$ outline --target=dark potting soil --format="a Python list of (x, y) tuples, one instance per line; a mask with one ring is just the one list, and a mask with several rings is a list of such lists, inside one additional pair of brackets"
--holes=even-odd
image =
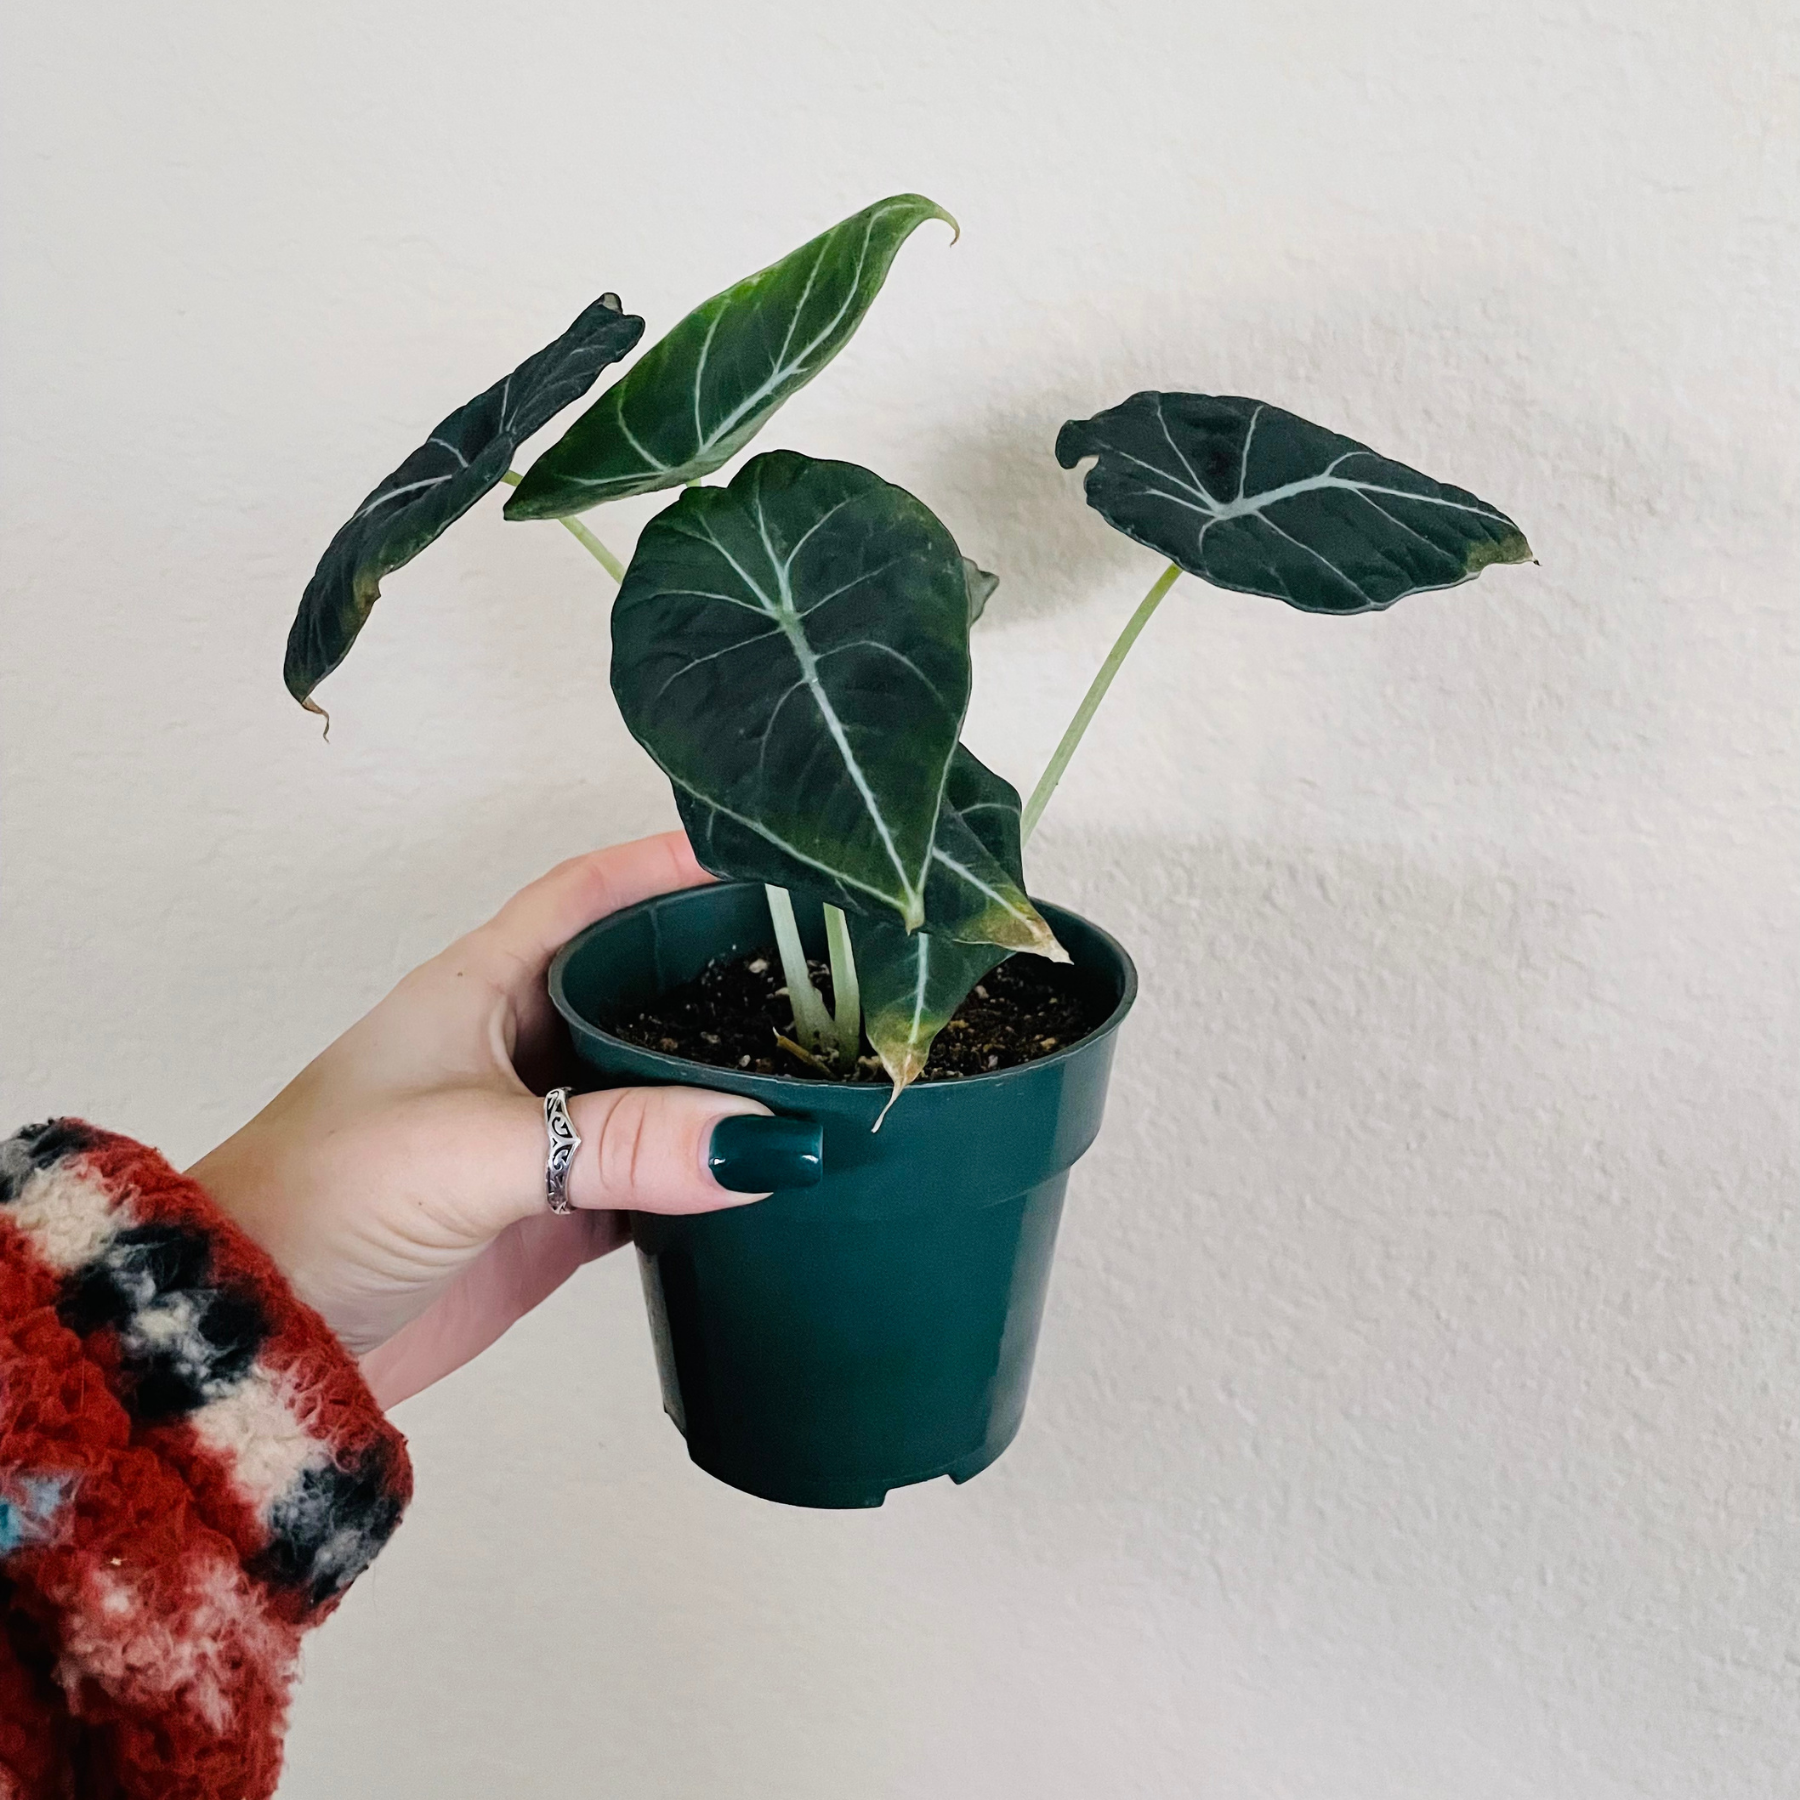
[[(793, 1018), (777, 953), (772, 946), (744, 957), (715, 959), (698, 977), (664, 994), (650, 1007), (612, 1027), (625, 1040), (707, 1065), (808, 1079), (832, 1079), (777, 1043), (777, 1036), (794, 1039)], [(1073, 1044), (1103, 1023), (1111, 1006), (1075, 968), (1023, 953), (1006, 959), (977, 985), (933, 1043), (922, 1081), (954, 1079), (1031, 1062)], [(865, 1042), (854, 1080), (885, 1083), (888, 1078)], [(814, 982), (830, 1003), (832, 989), (827, 965), (811, 963)]]

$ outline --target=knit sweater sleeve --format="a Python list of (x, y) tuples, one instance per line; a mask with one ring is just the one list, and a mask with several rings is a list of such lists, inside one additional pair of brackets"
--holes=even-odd
[(63, 1118), (0, 1141), (0, 1800), (60, 1800), (76, 1794), (147, 1800), (261, 1800), (275, 1789), (287, 1700), (302, 1631), (325, 1617), (394, 1531), (412, 1488), (403, 1438), (385, 1420), (350, 1357), (318, 1316), (296, 1299), (269, 1258), (153, 1149)]

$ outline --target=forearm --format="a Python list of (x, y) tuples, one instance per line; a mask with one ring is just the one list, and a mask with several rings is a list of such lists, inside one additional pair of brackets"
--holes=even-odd
[[(0, 1645), (0, 1703), (28, 1730), (0, 1727), (0, 1769), (27, 1796), (75, 1765), (123, 1796), (262, 1796), (272, 1791), (279, 1763), (279, 1732), (301, 1631), (326, 1615), (394, 1529), (411, 1488), (404, 1442), (381, 1415), (349, 1356), (319, 1318), (296, 1301), (270, 1259), (153, 1150), (65, 1119), (0, 1142), (0, 1595), (7, 1627)], [(58, 1746), (49, 1776), (36, 1769), (46, 1742)]]

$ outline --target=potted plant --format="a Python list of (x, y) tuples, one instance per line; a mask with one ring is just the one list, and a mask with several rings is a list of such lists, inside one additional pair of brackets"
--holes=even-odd
[[(1068, 1169), (1097, 1135), (1115, 1036), (1136, 995), (1131, 960), (1101, 928), (1027, 893), (1022, 850), (1123, 659), (1181, 573), (1320, 613), (1355, 614), (1531, 556), (1523, 534), (1494, 507), (1270, 404), (1227, 396), (1147, 391), (1060, 430), (1054, 454), (1068, 469), (1092, 457), (1085, 497), (1106, 521), (1164, 558), (1027, 801), (959, 742), (971, 681), (970, 633), (995, 585), (921, 501), (861, 466), (768, 449), (721, 483), (708, 483), (849, 340), (912, 232), (948, 215), (921, 195), (876, 203), (694, 310), (617, 379), (522, 477), (510, 467), (516, 448), (635, 347), (644, 326), (609, 293), (503, 381), (446, 417), (337, 533), (306, 590), (287, 645), (286, 684), (303, 706), (352, 646), (385, 577), (498, 484), (512, 485), (507, 518), (562, 521), (619, 586), (612, 613), (612, 688), (631, 732), (667, 774), (696, 853), (720, 884), (655, 899), (600, 922), (562, 949), (549, 979), (580, 1055), (601, 1084), (684, 1082), (744, 1094), (824, 1126), (824, 1180), (741, 1210), (634, 1221), (666, 1405), (701, 1467), (752, 1493), (805, 1506), (874, 1506), (892, 1487), (945, 1474), (964, 1481), (1004, 1450), (1020, 1424)], [(623, 565), (578, 517), (610, 499), (676, 489)]]

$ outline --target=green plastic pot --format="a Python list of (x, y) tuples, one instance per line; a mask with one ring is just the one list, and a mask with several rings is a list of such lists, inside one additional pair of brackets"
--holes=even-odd
[[(737, 1488), (784, 1504), (836, 1508), (879, 1506), (890, 1489), (946, 1475), (962, 1483), (992, 1463), (1015, 1437), (1023, 1415), (1068, 1172), (1099, 1131), (1115, 1035), (1136, 997), (1135, 967), (1114, 939), (1071, 912), (1037, 903), (1106, 1009), (1104, 1024), (1078, 1043), (1026, 1066), (909, 1089), (874, 1133), (888, 1089), (718, 1070), (623, 1041), (608, 1029), (723, 955), (742, 955), (772, 942), (765, 892), (754, 883), (723, 883), (655, 898), (603, 919), (562, 948), (550, 970), (550, 993), (598, 1087), (679, 1083), (754, 1097), (775, 1112), (824, 1124), (823, 1181), (749, 1206), (697, 1217), (634, 1214), (633, 1224), (666, 1407), (699, 1467)], [(809, 953), (824, 955), (822, 921), (809, 936)]]

